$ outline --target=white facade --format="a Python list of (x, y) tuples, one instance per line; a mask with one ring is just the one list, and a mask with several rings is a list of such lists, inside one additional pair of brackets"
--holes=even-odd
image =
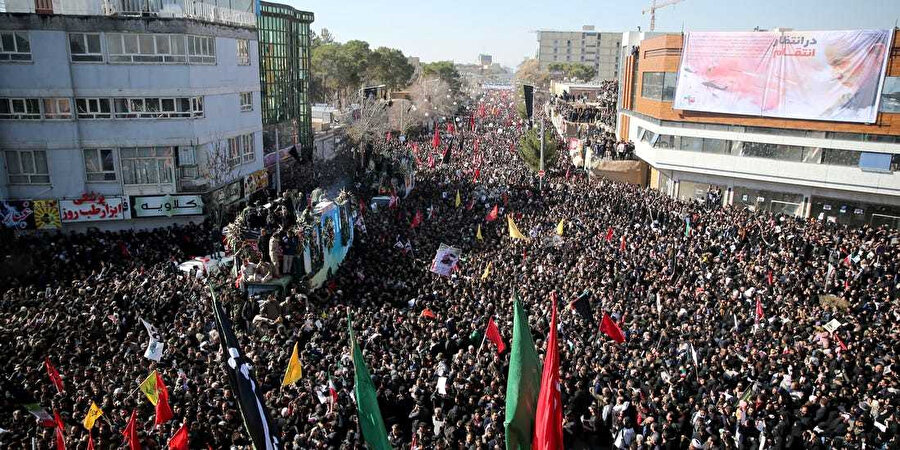
[[(670, 195), (685, 199), (701, 199), (710, 185), (721, 187), (725, 204), (743, 205), (752, 208), (856, 225), (868, 224), (900, 226), (900, 173), (895, 167), (900, 158), (900, 141), (889, 135), (882, 142), (862, 141), (828, 132), (771, 129), (695, 123), (660, 121), (630, 112), (623, 112), (629, 116), (629, 134), (634, 142), (636, 155), (658, 171), (658, 180), (651, 179), (651, 184)], [(861, 154), (893, 154), (893, 170), (860, 167)]]
[(552, 63), (576, 63), (590, 66), (596, 69), (597, 74), (596, 78), (602, 80), (613, 80), (618, 78), (620, 65), (620, 49), (622, 33), (618, 32), (595, 32), (592, 27), (586, 27), (581, 31), (566, 31), (544, 30), (537, 31), (538, 47), (536, 57), (539, 62), (541, 70), (547, 70)]
[[(263, 168), (258, 51), (255, 30), (183, 20), (132, 19), (99, 17), (0, 15), (0, 37), (12, 35), (18, 44), (23, 38), (28, 42), (6, 61), (0, 51), (0, 199), (76, 199), (90, 193), (133, 201), (135, 196), (200, 194), (242, 179)], [(167, 223), (160, 219), (138, 219), (129, 214), (124, 220), (63, 224), (63, 229), (78, 229), (86, 225), (110, 228), (145, 227), (152, 221)]]

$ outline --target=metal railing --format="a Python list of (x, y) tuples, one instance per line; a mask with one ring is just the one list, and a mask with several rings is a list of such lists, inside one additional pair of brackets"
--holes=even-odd
[(218, 6), (198, 0), (102, 0), (105, 14), (120, 16), (149, 16), (183, 18), (241, 26), (256, 27), (256, 15), (252, 12), (236, 10)]

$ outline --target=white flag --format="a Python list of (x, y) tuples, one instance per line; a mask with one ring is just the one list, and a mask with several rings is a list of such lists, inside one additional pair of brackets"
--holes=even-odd
[(691, 349), (691, 353), (693, 361), (695, 365), (695, 367), (699, 367), (698, 364), (698, 359), (697, 354), (693, 345), (692, 343), (690, 347)]
[(156, 327), (141, 318), (140, 319), (147, 331), (150, 338), (150, 341), (143, 357), (159, 362), (162, 356), (164, 348), (164, 344), (160, 340), (160, 335)]

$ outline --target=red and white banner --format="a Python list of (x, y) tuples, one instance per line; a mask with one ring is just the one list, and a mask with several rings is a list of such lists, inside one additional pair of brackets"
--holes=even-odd
[(737, 32), (690, 32), (685, 37), (673, 108), (677, 109), (732, 114), (799, 119), (869, 123), (875, 123), (884, 73), (892, 41), (892, 30), (842, 30), (836, 31)]

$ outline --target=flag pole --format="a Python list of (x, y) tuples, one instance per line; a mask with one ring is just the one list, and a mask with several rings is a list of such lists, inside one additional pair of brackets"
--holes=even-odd
[(476, 359), (480, 354), (480, 352), (482, 349), (486, 340), (486, 332), (485, 330), (482, 341), (476, 353)]

